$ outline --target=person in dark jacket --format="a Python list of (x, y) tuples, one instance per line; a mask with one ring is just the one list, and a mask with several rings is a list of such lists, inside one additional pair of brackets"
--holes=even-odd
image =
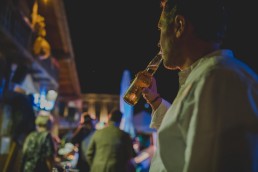
[(79, 126), (78, 126), (74, 132), (70, 141), (72, 143), (76, 146), (78, 147), (79, 154), (78, 161), (76, 165), (76, 168), (80, 170), (82, 172), (89, 172), (89, 166), (86, 160), (85, 154), (87, 149), (88, 141), (91, 137), (95, 130), (95, 128), (93, 124), (93, 120), (88, 112), (86, 112), (82, 113)]
[(96, 131), (93, 135), (90, 141), (86, 155), (86, 159), (91, 167), (91, 172), (124, 172), (128, 171), (129, 165), (134, 152), (133, 147), (132, 140), (129, 134), (119, 128), (120, 123), (122, 118), (122, 113), (118, 110), (113, 110), (109, 115), (109, 120), (107, 126), (102, 129)]

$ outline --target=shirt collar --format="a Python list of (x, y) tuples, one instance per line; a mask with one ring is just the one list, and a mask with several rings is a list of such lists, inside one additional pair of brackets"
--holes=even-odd
[(185, 69), (186, 70), (179, 71), (178, 76), (179, 74), (179, 86), (181, 87), (185, 82), (187, 78), (193, 69), (195, 68), (204, 60), (211, 57), (224, 56), (229, 57), (233, 57), (233, 52), (231, 50), (225, 49), (220, 49), (222, 50), (218, 50), (210, 53), (200, 58), (192, 64), (189, 68)]

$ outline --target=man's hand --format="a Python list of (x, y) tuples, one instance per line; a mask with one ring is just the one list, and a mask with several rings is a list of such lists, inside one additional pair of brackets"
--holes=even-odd
[(153, 77), (152, 77), (150, 86), (148, 88), (144, 88), (142, 93), (143, 97), (147, 102), (149, 104), (150, 104), (153, 110), (156, 110), (160, 104), (162, 100), (162, 99), (158, 93), (157, 92), (157, 88), (156, 79)]

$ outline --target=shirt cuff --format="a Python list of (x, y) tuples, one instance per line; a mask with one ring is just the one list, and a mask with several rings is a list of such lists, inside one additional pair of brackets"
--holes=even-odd
[(152, 113), (152, 117), (150, 125), (150, 128), (158, 129), (159, 128), (164, 117), (166, 112), (167, 112), (168, 108), (172, 105), (169, 102), (163, 99), (162, 100), (162, 101), (158, 108), (154, 111)]

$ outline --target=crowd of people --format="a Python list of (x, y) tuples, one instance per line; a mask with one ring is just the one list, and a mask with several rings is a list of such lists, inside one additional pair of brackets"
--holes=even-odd
[(52, 134), (52, 128), (54, 120), (52, 115), (49, 113), (44, 113), (38, 114), (35, 120), (36, 130), (29, 133), (25, 139), (22, 148), (22, 158), (20, 170), (22, 172), (39, 172), (54, 171), (53, 169), (59, 172), (63, 172), (64, 168), (69, 168), (73, 170), (77, 170), (79, 172), (97, 172), (101, 171), (110, 172), (120, 171), (129, 172), (136, 172), (138, 164), (134, 162), (133, 158), (137, 156), (140, 150), (134, 148), (134, 144), (137, 144), (141, 151), (148, 146), (140, 145), (144, 143), (136, 142), (136, 138), (132, 138), (130, 134), (120, 129), (120, 125), (123, 115), (119, 109), (113, 109), (108, 115), (108, 120), (102, 128), (96, 128), (96, 124), (88, 112), (83, 112), (80, 116), (80, 120), (76, 128), (72, 130), (72, 133), (65, 135), (59, 139), (65, 142), (59, 141), (58, 143)]
[[(85, 172), (102, 167), (98, 164), (103, 161), (102, 168), (113, 171), (115, 169), (130, 172), (138, 171), (139, 172), (147, 172), (149, 163), (141, 164), (140, 158), (136, 159), (134, 158), (140, 155), (142, 150), (150, 146), (151, 135), (140, 133), (133, 137), (119, 128), (120, 124), (123, 115), (117, 108), (110, 112), (108, 116), (108, 121), (104, 121), (93, 120), (88, 112), (83, 112), (74, 116), (73, 126), (69, 116), (59, 117), (52, 115), (50, 111), (38, 110), (40, 111), (34, 111), (28, 102), (20, 98), (25, 98), (24, 93), (22, 96), (16, 97), (14, 105), (21, 105), (14, 109), (16, 119), (12, 123), (16, 126), (12, 132), (16, 143), (11, 145), (8, 154), (8, 160), (2, 168), (3, 171), (22, 172), (43, 172), (50, 171), (63, 172), (65, 167), (78, 172), (85, 171)], [(30, 111), (26, 110), (27, 114), (25, 117), (30, 116), (27, 120), (19, 117), (23, 117), (20, 113), (23, 112), (24, 106), (22, 108), (21, 100)], [(89, 147), (91, 154), (87, 153)], [(80, 115), (80, 120), (76, 117)], [(99, 163), (98, 159), (102, 159)]]

